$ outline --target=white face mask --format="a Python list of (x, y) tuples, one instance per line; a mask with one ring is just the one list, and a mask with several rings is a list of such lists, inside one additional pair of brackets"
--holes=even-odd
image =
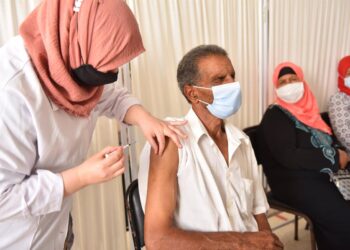
[(349, 76), (344, 79), (345, 85), (346, 87), (350, 88), (350, 76)]
[(297, 82), (293, 83), (290, 83), (276, 89), (277, 96), (284, 101), (288, 103), (295, 103), (297, 102), (303, 97), (304, 93), (304, 87), (303, 82)]

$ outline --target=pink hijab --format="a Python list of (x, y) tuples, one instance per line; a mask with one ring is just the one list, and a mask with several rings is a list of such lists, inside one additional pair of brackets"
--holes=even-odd
[[(88, 116), (97, 104), (102, 93), (104, 87), (81, 87), (72, 78), (70, 70), (79, 67), (82, 63), (90, 64), (98, 70), (104, 72), (115, 70), (144, 51), (141, 36), (134, 16), (124, 1), (120, 0), (83, 0), (79, 12), (73, 12), (75, 0), (43, 0), (41, 4), (26, 18), (20, 28), (20, 34), (23, 38), (24, 42), (44, 91), (54, 103), (69, 113), (78, 116)], [(81, 49), (79, 51), (78, 40)]]
[(332, 130), (322, 119), (319, 113), (319, 109), (315, 98), (304, 79), (303, 73), (300, 67), (290, 62), (285, 62), (278, 65), (275, 69), (273, 76), (273, 82), (276, 89), (278, 85), (278, 76), (280, 71), (285, 67), (289, 67), (293, 69), (296, 74), (301, 80), (304, 86), (304, 94), (302, 98), (298, 102), (294, 103), (287, 103), (278, 97), (276, 97), (276, 104), (277, 104), (287, 110), (302, 123), (310, 127), (320, 130), (329, 134), (332, 134)]

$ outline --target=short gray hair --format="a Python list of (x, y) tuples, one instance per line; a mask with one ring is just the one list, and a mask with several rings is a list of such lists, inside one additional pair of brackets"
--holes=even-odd
[(205, 57), (213, 55), (225, 56), (228, 57), (227, 52), (222, 48), (216, 45), (200, 45), (187, 52), (180, 62), (177, 69), (177, 79), (179, 88), (183, 95), (187, 98), (184, 92), (184, 87), (186, 84), (191, 85), (195, 85), (195, 82), (199, 80), (200, 76), (199, 73), (198, 64), (199, 60)]

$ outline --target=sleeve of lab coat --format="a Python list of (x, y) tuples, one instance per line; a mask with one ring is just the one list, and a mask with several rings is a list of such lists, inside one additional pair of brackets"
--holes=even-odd
[(0, 190), (0, 221), (15, 217), (39, 216), (60, 210), (62, 203), (64, 192), (63, 181), (61, 175), (44, 169), (36, 169), (36, 163), (39, 156), (37, 152), (36, 130), (28, 108), (27, 108), (25, 100), (21, 94), (5, 86), (0, 89)]
[(119, 122), (123, 122), (125, 116), (129, 108), (134, 105), (140, 104), (139, 100), (131, 95), (129, 91), (123, 87), (117, 84), (110, 84), (104, 86), (104, 90), (102, 94), (101, 98), (96, 108), (96, 110), (100, 116), (106, 116), (110, 118), (116, 118)]

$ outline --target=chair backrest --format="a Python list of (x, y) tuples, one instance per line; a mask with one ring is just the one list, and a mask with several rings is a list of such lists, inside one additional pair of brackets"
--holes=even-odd
[(144, 240), (144, 213), (141, 205), (138, 186), (138, 180), (134, 180), (130, 185), (127, 190), (126, 193), (126, 198), (127, 212), (129, 220), (135, 249), (140, 249), (145, 245)]
[(258, 148), (257, 138), (257, 134), (259, 126), (260, 125), (256, 125), (244, 129), (243, 131), (247, 134), (250, 139), (258, 164), (261, 164), (261, 158), (259, 154), (260, 150)]
[(331, 126), (330, 120), (328, 112), (324, 112), (320, 113), (321, 116), (324, 121), (330, 126)]

